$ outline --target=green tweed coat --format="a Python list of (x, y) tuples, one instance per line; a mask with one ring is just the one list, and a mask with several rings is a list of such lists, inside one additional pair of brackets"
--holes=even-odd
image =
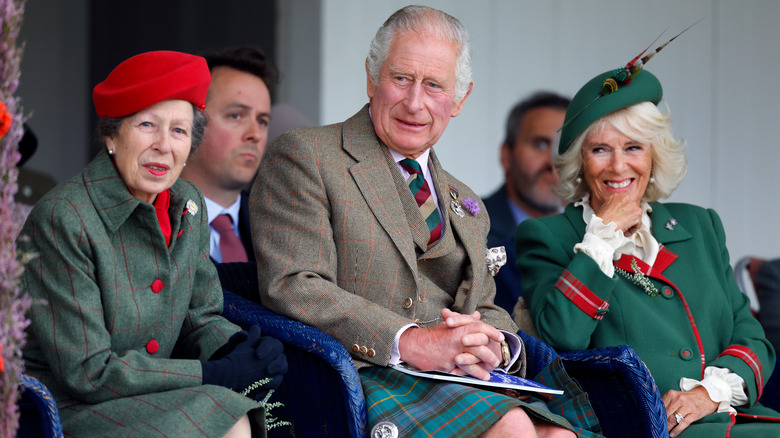
[(252, 400), (223, 387), (203, 385), (199, 360), (206, 360), (240, 328), (221, 317), (223, 301), (216, 271), (208, 256), (209, 230), (202, 194), (191, 184), (179, 179), (170, 190), (171, 243), (167, 248), (152, 205), (132, 197), (104, 150), (80, 174), (59, 185), (39, 201), (30, 214), (17, 241), (20, 251), (38, 254), (25, 267), (21, 287), (35, 300), (29, 311), (28, 341), (23, 351), (27, 372), (45, 383), (57, 402), (66, 436), (82, 437), (103, 436), (222, 436), (241, 416), (259, 406)]
[[(616, 271), (613, 278), (608, 277), (588, 255), (573, 252), (574, 245), (582, 241), (586, 226), (582, 218), (582, 208), (569, 205), (562, 215), (524, 221), (516, 232), (518, 262), (523, 278), (523, 293), (542, 339), (559, 349), (570, 350), (627, 344), (634, 348), (649, 368), (662, 394), (672, 389), (679, 390), (680, 377), (701, 380), (706, 365), (728, 368), (742, 377), (747, 385), (748, 406), (738, 408), (739, 415), (713, 414), (690, 426), (681, 437), (752, 436), (780, 436), (780, 424), (772, 423), (780, 414), (756, 403), (775, 365), (775, 353), (758, 322), (750, 313), (748, 300), (738, 289), (730, 266), (723, 227), (719, 217), (714, 211), (686, 204), (651, 203), (651, 231), (662, 247), (653, 267), (637, 259), (637, 265), (650, 280), (660, 294), (653, 297)], [(631, 273), (633, 257), (624, 256), (614, 265)], [(764, 417), (767, 422), (750, 425), (736, 424), (754, 416)]]

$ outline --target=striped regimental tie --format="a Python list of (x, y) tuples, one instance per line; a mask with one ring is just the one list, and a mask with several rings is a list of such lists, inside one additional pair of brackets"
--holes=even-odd
[(429, 245), (435, 242), (441, 237), (442, 231), (441, 219), (429, 186), (422, 173), (420, 165), (417, 161), (407, 158), (399, 162), (410, 175), (407, 183), (418, 205), (430, 231)]

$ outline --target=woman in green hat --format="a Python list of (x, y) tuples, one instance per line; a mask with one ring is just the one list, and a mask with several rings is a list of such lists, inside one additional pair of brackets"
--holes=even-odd
[(684, 144), (673, 137), (670, 118), (656, 107), (663, 94), (658, 78), (643, 69), (620, 78), (628, 69), (618, 69), (594, 77), (577, 93), (567, 111), (555, 165), (561, 178), (556, 192), (570, 203), (563, 214), (522, 222), (516, 233), (518, 263), (523, 275), (523, 292), (533, 323), (542, 339), (563, 351), (627, 344), (633, 347), (647, 365), (663, 395), (670, 436), (698, 437), (780, 436), (780, 414), (756, 403), (775, 365), (775, 353), (757, 320), (751, 315), (747, 298), (739, 291), (731, 271), (722, 222), (715, 211), (687, 204), (656, 202), (671, 195), (687, 171)]

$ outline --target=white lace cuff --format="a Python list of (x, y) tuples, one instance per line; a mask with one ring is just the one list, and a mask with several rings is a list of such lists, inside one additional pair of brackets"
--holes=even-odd
[(613, 260), (618, 260), (622, 254), (630, 254), (634, 251), (635, 245), (624, 236), (623, 231), (617, 229), (617, 225), (613, 222), (605, 225), (602, 219), (594, 214), (591, 217), (586, 227), (586, 232), (582, 242), (574, 245), (574, 252), (582, 252), (589, 256), (597, 263), (604, 274), (610, 277), (614, 277), (614, 271)]
[(740, 376), (732, 372), (728, 368), (712, 367), (705, 367), (704, 378), (700, 381), (693, 379), (685, 378), (681, 378), (680, 385), (681, 390), (685, 391), (689, 391), (697, 387), (702, 386), (706, 389), (710, 398), (719, 404), (718, 413), (725, 412), (736, 413), (736, 410), (731, 406), (740, 406), (748, 403), (748, 398), (745, 392), (745, 382)]

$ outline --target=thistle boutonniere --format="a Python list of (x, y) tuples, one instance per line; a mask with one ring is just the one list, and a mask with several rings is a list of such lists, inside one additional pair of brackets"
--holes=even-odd
[(649, 297), (657, 297), (660, 293), (656, 287), (652, 283), (645, 275), (638, 266), (636, 259), (634, 258), (631, 263), (631, 267), (634, 272), (633, 274), (619, 268), (615, 268), (617, 272), (624, 276), (642, 289)]
[(194, 216), (198, 211), (198, 207), (196, 203), (192, 200), (191, 199), (187, 201), (185, 213), (189, 212), (190, 214)]
[(481, 208), (478, 201), (472, 198), (468, 197), (463, 200), (463, 206), (472, 214), (470, 215), (476, 216), (481, 212)]

